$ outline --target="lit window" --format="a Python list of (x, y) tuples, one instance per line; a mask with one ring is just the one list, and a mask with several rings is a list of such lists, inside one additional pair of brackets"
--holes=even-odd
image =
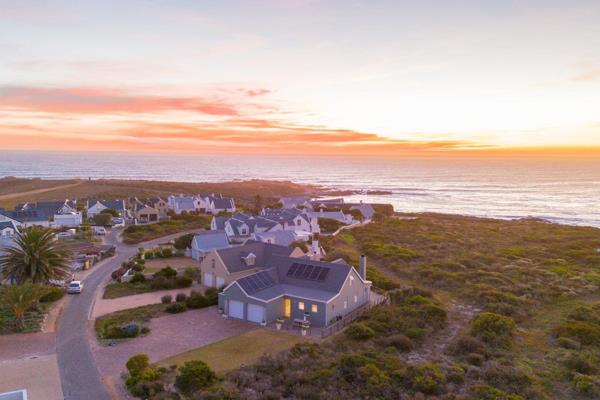
[(354, 302), (357, 303), (358, 299), (358, 298), (355, 294), (354, 298)]
[(345, 299), (344, 304), (344, 309), (348, 308), (347, 307), (347, 302)]
[(318, 312), (318, 306), (315, 304), (314, 303), (311, 307), (311, 312), (316, 313)]
[(303, 310), (305, 309), (304, 302), (299, 302), (298, 304), (298, 308), (299, 310)]

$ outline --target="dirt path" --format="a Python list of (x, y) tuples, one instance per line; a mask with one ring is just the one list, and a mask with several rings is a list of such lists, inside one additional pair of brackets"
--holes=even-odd
[(14, 198), (17, 198), (25, 196), (39, 194), (47, 192), (75, 187), (81, 185), (85, 181), (79, 181), (79, 182), (68, 184), (55, 186), (47, 188), (38, 189), (13, 193), (2, 195), (0, 195), (0, 200), (6, 200)]
[(481, 310), (470, 305), (459, 304), (452, 299), (449, 303), (444, 304), (447, 312), (447, 326), (442, 330), (433, 335), (424, 342), (419, 348), (407, 353), (405, 357), (406, 361), (412, 364), (416, 364), (434, 359), (439, 357), (469, 323), (473, 315)]

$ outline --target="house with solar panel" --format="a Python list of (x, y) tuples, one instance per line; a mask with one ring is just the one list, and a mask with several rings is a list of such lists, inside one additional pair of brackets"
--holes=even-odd
[[(219, 308), (223, 314), (229, 317), (261, 324), (270, 324), (281, 318), (297, 323), (306, 323), (314, 327), (324, 327), (368, 303), (370, 299), (371, 282), (366, 280), (366, 259), (361, 257), (359, 271), (344, 262), (322, 262), (303, 257), (294, 257), (282, 251), (272, 251), (268, 256), (260, 258), (241, 247), (228, 249), (227, 260), (234, 265), (236, 278), (231, 280), (219, 295)], [(276, 246), (262, 243), (265, 248)], [(246, 268), (248, 260), (253, 268)]]

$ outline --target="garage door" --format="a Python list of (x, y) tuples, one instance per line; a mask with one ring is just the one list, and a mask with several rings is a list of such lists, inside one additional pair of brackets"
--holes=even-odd
[(223, 287), (224, 285), (224, 278), (220, 277), (217, 276), (216, 279), (216, 287), (219, 288)]
[(213, 279), (213, 274), (209, 273), (205, 273), (204, 276), (204, 282), (203, 282), (205, 286), (212, 287), (214, 286)]
[(265, 314), (264, 313), (265, 310), (264, 307), (253, 304), (248, 304), (248, 315), (247, 320), (250, 321), (258, 323), (262, 323)]
[(229, 300), (229, 311), (228, 315), (231, 317), (240, 319), (244, 319), (244, 303), (237, 301), (233, 300)]

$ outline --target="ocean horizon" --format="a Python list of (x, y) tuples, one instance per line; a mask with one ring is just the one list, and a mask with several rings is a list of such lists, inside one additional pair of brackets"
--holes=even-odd
[(340, 190), (363, 191), (385, 191), (391, 194), (379, 195), (358, 194), (345, 197), (350, 201), (390, 202), (399, 212), (433, 212), (505, 219), (533, 217), (564, 224), (600, 227), (600, 160), (593, 158), (433, 158), (251, 155), (138, 153), (15, 151), (3, 151), (0, 160), (0, 177), (12, 176), (29, 178), (60, 179), (73, 178), (155, 180), (189, 182), (215, 182), (256, 179), (283, 180)]

